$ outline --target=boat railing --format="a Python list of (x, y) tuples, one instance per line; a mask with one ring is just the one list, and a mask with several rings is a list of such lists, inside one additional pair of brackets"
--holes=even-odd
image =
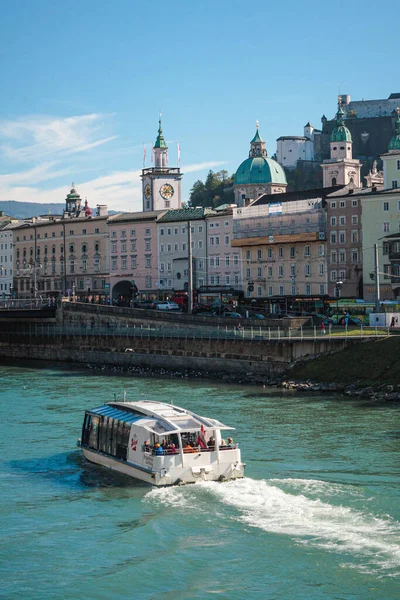
[[(162, 452), (157, 448), (150, 448), (144, 451), (156, 456), (170, 456), (180, 454), (180, 448), (172, 449), (163, 449)], [(213, 452), (216, 450), (215, 446), (211, 446), (204, 448), (200, 446), (193, 446), (189, 448), (183, 448), (183, 454), (204, 453), (208, 453)], [(224, 451), (229, 450), (236, 449), (240, 446), (237, 444), (229, 445), (219, 445), (219, 451)]]

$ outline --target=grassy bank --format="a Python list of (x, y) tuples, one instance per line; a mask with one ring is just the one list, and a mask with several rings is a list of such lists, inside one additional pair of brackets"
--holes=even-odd
[(346, 384), (355, 383), (362, 385), (376, 386), (380, 384), (400, 384), (400, 336), (396, 336), (353, 345), (338, 353), (321, 357), (307, 362), (297, 364), (288, 374), (291, 379), (302, 380), (309, 379), (319, 382), (334, 382)]

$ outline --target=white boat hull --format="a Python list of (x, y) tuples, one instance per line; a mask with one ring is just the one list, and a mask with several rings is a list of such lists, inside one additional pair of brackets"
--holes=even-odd
[(243, 478), (245, 465), (240, 459), (240, 449), (225, 450), (220, 452), (210, 452), (206, 453), (198, 452), (183, 455), (179, 454), (167, 456), (148, 456), (148, 467), (143, 467), (132, 462), (120, 460), (103, 453), (82, 447), (84, 456), (91, 462), (156, 486), (165, 486), (194, 483), (200, 480), (215, 481), (222, 481)]

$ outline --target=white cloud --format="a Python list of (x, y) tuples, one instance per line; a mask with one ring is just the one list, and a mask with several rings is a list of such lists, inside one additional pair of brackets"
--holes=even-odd
[[(142, 204), (140, 170), (120, 171), (108, 174), (82, 183), (76, 182), (77, 190), (83, 199), (87, 197), (89, 205), (93, 208), (98, 204), (107, 204), (110, 210), (127, 211), (141, 211)], [(23, 185), (27, 183), (37, 183), (51, 176), (43, 165), (41, 172), (40, 168), (30, 170), (23, 173), (15, 173), (8, 175), (0, 176), (0, 200), (13, 200), (26, 202), (55, 203), (63, 203), (69, 190), (69, 185), (47, 189), (40, 189), (39, 187)], [(189, 165), (182, 168), (183, 173), (190, 173), (218, 167), (225, 163), (218, 161), (208, 161)], [(36, 181), (32, 180), (32, 173), (36, 172)], [(54, 163), (47, 163), (49, 169)], [(10, 178), (5, 181), (1, 178)]]
[(20, 162), (32, 161), (37, 162), (49, 156), (60, 158), (63, 156), (78, 153), (106, 143), (117, 138), (117, 136), (103, 137), (102, 133), (109, 115), (93, 114), (62, 118), (47, 116), (32, 116), (12, 121), (0, 121), (0, 151), (9, 161)]

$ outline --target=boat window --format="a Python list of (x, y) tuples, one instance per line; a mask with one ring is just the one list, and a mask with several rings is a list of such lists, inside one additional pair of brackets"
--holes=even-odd
[(99, 417), (93, 416), (92, 415), (91, 422), (91, 423), (89, 435), (89, 440), (88, 444), (90, 449), (91, 448), (97, 450), (98, 448), (98, 439), (99, 421)]

